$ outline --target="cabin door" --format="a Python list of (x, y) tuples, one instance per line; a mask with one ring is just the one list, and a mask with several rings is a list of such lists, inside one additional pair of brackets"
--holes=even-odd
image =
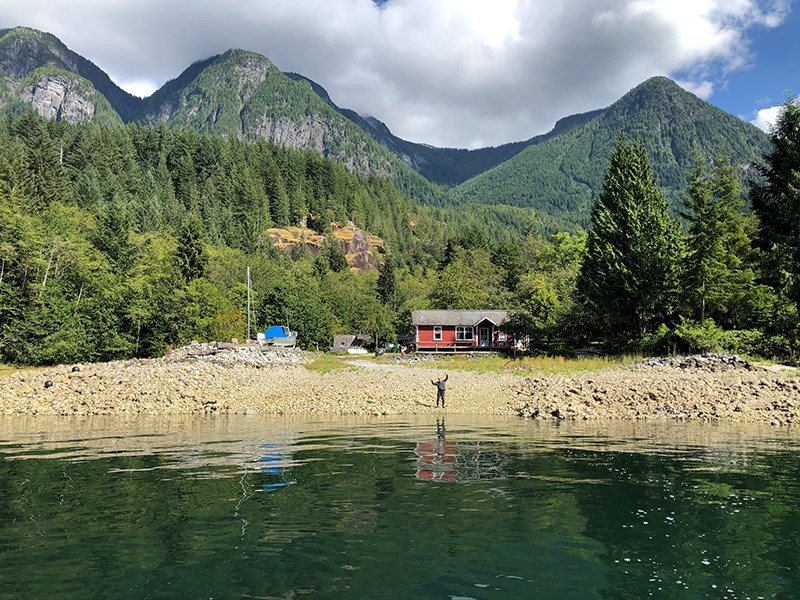
[(488, 347), (490, 344), (490, 329), (487, 327), (480, 327), (478, 331), (479, 333), (479, 347)]

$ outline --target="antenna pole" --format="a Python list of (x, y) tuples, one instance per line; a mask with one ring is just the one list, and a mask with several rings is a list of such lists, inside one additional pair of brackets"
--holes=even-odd
[(251, 336), (251, 279), (250, 266), (247, 266), (247, 339), (249, 343)]

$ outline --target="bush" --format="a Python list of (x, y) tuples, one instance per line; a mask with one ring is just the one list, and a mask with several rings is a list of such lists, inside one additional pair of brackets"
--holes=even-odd
[(675, 329), (672, 336), (674, 348), (679, 352), (688, 354), (714, 352), (722, 350), (722, 342), (725, 331), (716, 325), (712, 319), (706, 319), (701, 322), (689, 320), (682, 321)]
[(646, 334), (638, 340), (634, 347), (644, 354), (649, 355), (661, 355), (670, 353), (672, 349), (673, 332), (665, 324), (661, 324), (655, 332)]

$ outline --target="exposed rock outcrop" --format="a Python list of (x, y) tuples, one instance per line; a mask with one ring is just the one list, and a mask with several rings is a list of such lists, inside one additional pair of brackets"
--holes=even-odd
[[(336, 224), (332, 225), (331, 237), (341, 242), (349, 265), (353, 269), (359, 271), (365, 271), (378, 267), (378, 255), (385, 244), (382, 239), (367, 233), (351, 223), (343, 227)], [(290, 253), (298, 247), (306, 247), (315, 257), (324, 243), (325, 237), (308, 228), (289, 227), (287, 228), (274, 228), (267, 230), (272, 245), (285, 253)]]
[(44, 117), (74, 123), (90, 122), (94, 117), (96, 110), (96, 104), (93, 98), (95, 92), (87, 89), (80, 84), (76, 85), (70, 78), (64, 75), (41, 75), (31, 84), (24, 89), (20, 97), (22, 101), (30, 104), (38, 114)]

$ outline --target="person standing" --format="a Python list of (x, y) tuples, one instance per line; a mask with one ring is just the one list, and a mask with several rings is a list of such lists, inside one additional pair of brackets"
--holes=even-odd
[(431, 383), (437, 387), (437, 391), (436, 406), (438, 408), (440, 400), (443, 409), (445, 406), (445, 384), (448, 379), (448, 375), (446, 373), (444, 378), (439, 377), (436, 381), (431, 380)]

